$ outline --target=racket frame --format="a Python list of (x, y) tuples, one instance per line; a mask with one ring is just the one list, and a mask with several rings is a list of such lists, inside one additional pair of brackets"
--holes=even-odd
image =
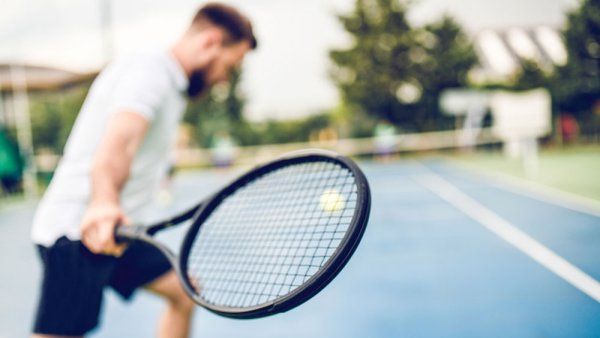
[[(165, 255), (172, 265), (181, 282), (184, 289), (193, 301), (212, 312), (225, 317), (240, 319), (249, 319), (263, 317), (287, 311), (305, 302), (317, 294), (335, 278), (347, 263), (357, 247), (365, 231), (369, 216), (371, 201), (369, 184), (363, 172), (353, 161), (343, 156), (326, 151), (310, 151), (299, 153), (292, 153), (257, 167), (240, 176), (220, 190), (208, 197), (204, 201), (179, 215), (168, 220), (149, 226), (121, 226), (116, 229), (116, 237), (122, 241), (129, 241), (138, 240), (153, 245)], [(356, 205), (352, 219), (344, 236), (334, 252), (323, 266), (313, 275), (292, 292), (268, 302), (251, 307), (231, 307), (212, 304), (203, 299), (193, 286), (186, 273), (189, 254), (202, 225), (223, 200), (256, 178), (288, 165), (314, 161), (316, 160), (340, 164), (351, 171), (355, 179), (357, 196)], [(155, 240), (152, 236), (156, 233), (172, 226), (179, 224), (189, 219), (193, 220), (181, 246), (179, 257), (163, 244)]]

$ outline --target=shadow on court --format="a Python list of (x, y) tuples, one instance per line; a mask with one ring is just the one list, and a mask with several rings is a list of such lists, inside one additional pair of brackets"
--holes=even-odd
[[(596, 214), (571, 210), (503, 187), (443, 162), (435, 160), (410, 160), (388, 164), (362, 163), (370, 182), (373, 195), (371, 219), (363, 240), (352, 260), (332, 284), (312, 300), (291, 312), (264, 319), (244, 321), (221, 318), (202, 309), (197, 311), (193, 337), (324, 337), (502, 337), (591, 337), (600, 335), (600, 302), (592, 297), (600, 274), (600, 217)], [(0, 338), (27, 336), (36, 299), (39, 268), (33, 247), (29, 240), (29, 229), (34, 203), (0, 209)], [(577, 268), (594, 282), (589, 289), (552, 271), (469, 215), (471, 211), (427, 188), (434, 176), (476, 202), (489, 213), (528, 235), (548, 250)], [(107, 292), (102, 325), (91, 337), (151, 337), (161, 309), (161, 301), (140, 291), (132, 303), (122, 303), (114, 293)], [(180, 174), (174, 185), (176, 210), (189, 206), (232, 178), (232, 172), (210, 172)], [(185, 228), (160, 236), (175, 246)], [(157, 208), (157, 217), (174, 210)]]

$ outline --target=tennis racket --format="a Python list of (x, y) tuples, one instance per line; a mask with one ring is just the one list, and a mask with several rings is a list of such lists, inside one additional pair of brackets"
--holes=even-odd
[[(255, 168), (240, 177), (193, 208), (171, 219), (149, 226), (118, 226), (114, 235), (119, 242), (143, 241), (159, 249), (170, 261), (188, 295), (199, 305), (222, 316), (244, 319), (263, 317), (289, 310), (307, 301), (328, 285), (347, 263), (357, 247), (365, 230), (370, 210), (370, 190), (364, 174), (352, 160), (323, 150), (290, 154)], [(189, 219), (192, 221), (178, 256), (151, 236), (160, 231)]]

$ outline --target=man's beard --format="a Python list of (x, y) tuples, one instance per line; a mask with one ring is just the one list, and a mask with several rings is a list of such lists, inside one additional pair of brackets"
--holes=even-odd
[(199, 70), (192, 73), (189, 78), (189, 84), (187, 90), (187, 94), (190, 99), (197, 99), (203, 95), (209, 90), (210, 86), (207, 81), (206, 77), (206, 72), (203, 70)]

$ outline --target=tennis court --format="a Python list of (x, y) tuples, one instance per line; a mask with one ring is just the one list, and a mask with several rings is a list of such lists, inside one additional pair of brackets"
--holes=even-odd
[[(387, 163), (361, 162), (370, 182), (373, 195), (371, 219), (365, 236), (354, 257), (336, 280), (318, 296), (291, 312), (260, 320), (241, 321), (221, 318), (202, 309), (198, 310), (193, 337), (471, 337), (600, 337), (600, 232), (600, 209), (538, 192), (471, 172), (449, 161), (436, 158), (410, 158)], [(23, 337), (28, 333), (36, 296), (39, 268), (28, 234), (34, 203), (22, 203), (0, 208), (0, 244), (2, 248), (0, 280), (0, 338)], [(110, 291), (104, 309), (103, 326), (92, 337), (150, 337), (161, 308), (160, 300), (141, 292), (132, 303), (124, 304)], [(174, 180), (175, 206), (182, 209), (194, 203), (198, 194), (205, 196), (235, 175), (234, 171), (183, 172)], [(183, 228), (160, 236), (175, 246)], [(157, 209), (157, 216), (174, 210)]]

